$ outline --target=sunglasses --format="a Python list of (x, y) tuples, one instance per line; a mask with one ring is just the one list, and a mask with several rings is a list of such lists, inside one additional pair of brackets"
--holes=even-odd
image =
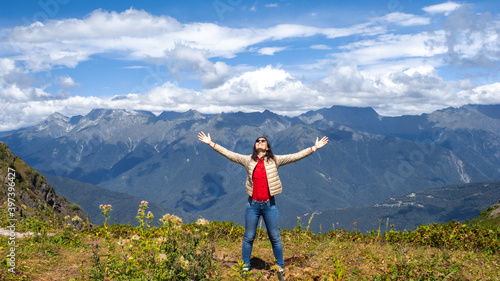
[(260, 143), (266, 143), (266, 140), (264, 139), (259, 139), (255, 141), (257, 142), (256, 143), (262, 142)]

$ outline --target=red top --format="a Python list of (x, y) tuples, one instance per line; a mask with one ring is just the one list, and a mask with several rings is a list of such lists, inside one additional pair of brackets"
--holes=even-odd
[(270, 196), (268, 185), (267, 176), (264, 164), (264, 160), (260, 158), (258, 158), (258, 163), (254, 170), (252, 180), (253, 178), (253, 194), (252, 199), (256, 201), (265, 201), (269, 200), (273, 198), (274, 197)]

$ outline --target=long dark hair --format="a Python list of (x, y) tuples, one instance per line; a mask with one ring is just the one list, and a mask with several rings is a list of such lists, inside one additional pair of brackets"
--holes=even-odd
[(252, 159), (255, 161), (257, 161), (258, 157), (258, 153), (256, 149), (256, 141), (263, 138), (264, 139), (266, 140), (267, 148), (269, 149), (267, 149), (265, 157), (267, 157), (267, 161), (269, 161), (269, 159), (273, 159), (271, 160), (275, 161), (275, 155), (273, 154), (271, 145), (269, 141), (266, 137), (260, 137), (255, 140), (253, 148)]

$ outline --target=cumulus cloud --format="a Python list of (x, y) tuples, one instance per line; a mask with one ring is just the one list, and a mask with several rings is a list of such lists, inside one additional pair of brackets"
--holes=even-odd
[[(500, 58), (500, 21), (492, 19), (492, 15), (488, 13), (482, 14), (475, 13), (472, 6), (468, 5), (463, 6), (451, 13), (443, 25), (445, 34), (445, 40), (442, 44), (447, 48), (447, 52), (449, 63), (454, 64), (462, 64), (466, 66), (479, 67), (498, 67), (498, 61)], [(439, 46), (442, 42), (432, 42), (435, 46)]]
[[(0, 98), (5, 106), (5, 113), (0, 115), (0, 132), (38, 123), (56, 111), (69, 116), (86, 113), (95, 108), (113, 108), (147, 110), (158, 113), (165, 110), (184, 111), (193, 109), (206, 113), (232, 112), (237, 111), (252, 112), (267, 109), (277, 113), (292, 116), (298, 115), (306, 111), (327, 107), (333, 104), (353, 106), (371, 106), (382, 115), (419, 114), (451, 106), (458, 106), (469, 103), (489, 103), (493, 100), (500, 102), (497, 94), (500, 89), (500, 83), (476, 87), (468, 81), (447, 82), (440, 77), (437, 70), (431, 65), (425, 65), (388, 72), (378, 75), (360, 70), (354, 63), (333, 65), (325, 79), (304, 83), (279, 66), (268, 66), (248, 71), (232, 77), (216, 87), (197, 91), (180, 87), (174, 83), (167, 82), (143, 94), (131, 94), (108, 97), (77, 97), (56, 98), (46, 93), (41, 89), (9, 89), (18, 92), (19, 97), (14, 99), (12, 93), (5, 94), (5, 89), (0, 90)], [(454, 90), (457, 86), (464, 87), (458, 94)]]
[(500, 104), (500, 95), (498, 94), (500, 91), (500, 83), (497, 82), (492, 84), (487, 85), (483, 85), (469, 90), (460, 91), (457, 95), (471, 104), (491, 104), (493, 103)]
[(56, 81), (60, 86), (66, 89), (75, 87), (80, 86), (80, 84), (75, 82), (70, 76), (60, 76), (62, 77), (58, 77), (58, 78)]
[(170, 70), (173, 73), (178, 75), (184, 69), (188, 69), (198, 74), (204, 88), (213, 88), (221, 84), (236, 71), (224, 62), (218, 62), (212, 63), (208, 58), (208, 51), (191, 47), (181, 44), (177, 44), (173, 49), (165, 52)]
[(406, 114), (420, 114), (424, 112), (430, 112), (434, 110), (449, 106), (454, 106), (464, 104), (456, 96), (452, 87), (440, 77), (432, 65), (427, 65), (416, 67), (411, 67), (404, 70), (388, 71), (382, 74), (378, 75), (360, 70), (354, 63), (349, 65), (338, 65), (333, 67), (328, 77), (324, 79), (315, 85), (319, 91), (325, 93), (330, 92), (334, 93), (329, 101), (336, 101), (336, 104), (373, 107), (378, 112), (383, 115), (400, 115), (402, 111)]
[(253, 71), (247, 72), (237, 77), (232, 78), (219, 88), (204, 92), (203, 95), (209, 95), (212, 101), (218, 103), (241, 107), (246, 107), (252, 110), (263, 110), (264, 108), (273, 109), (277, 112), (290, 114), (303, 106), (299, 101), (308, 99), (315, 100), (319, 93), (313, 91), (286, 71), (278, 67), (267, 66)]
[(24, 102), (32, 100), (45, 100), (50, 99), (51, 95), (44, 90), (49, 85), (45, 85), (41, 87), (35, 87), (31, 86), (33, 81), (23, 73), (21, 69), (17, 66), (15, 60), (7, 58), (0, 58), (0, 101), (2, 105), (2, 110), (6, 109), (7, 105), (13, 102)]
[(45, 92), (45, 88), (27, 87), (22, 87), (16, 84), (5, 84), (0, 86), (0, 100), (4, 100), (3, 106), (12, 102), (20, 101), (21, 102), (34, 101), (38, 101), (42, 100), (44, 101), (48, 100), (53, 96), (49, 93)]
[[(331, 67), (327, 77), (321, 80), (305, 83), (280, 67), (268, 66), (244, 73), (230, 79), (218, 87), (198, 92), (178, 88), (170, 83), (152, 91), (148, 94), (150, 98), (159, 97), (168, 105), (174, 105), (186, 109), (193, 108), (203, 112), (217, 113), (223, 111), (243, 111), (248, 112), (269, 109), (276, 113), (294, 116), (309, 110), (322, 108), (333, 104), (353, 106), (372, 106), (382, 115), (398, 115), (402, 112), (409, 114), (420, 114), (424, 112), (429, 112), (449, 106), (460, 106), (474, 100), (485, 102), (497, 89), (498, 85), (491, 85), (483, 88), (477, 87), (466, 81), (448, 82), (440, 77), (437, 70), (431, 65), (421, 65), (400, 70), (390, 71), (378, 75), (360, 70), (356, 64), (339, 64)], [(458, 95), (455, 91), (458, 84), (470, 91)], [(482, 95), (483, 99), (474, 98), (474, 95)]]
[[(320, 98), (321, 94), (305, 85), (283, 69), (269, 66), (247, 72), (229, 79), (224, 83), (216, 88), (199, 91), (178, 87), (175, 83), (168, 82), (152, 89), (144, 94), (132, 94), (110, 97), (69, 97), (62, 99), (55, 99), (49, 95), (45, 101), (35, 100), (34, 97), (13, 99), (5, 99), (6, 109), (5, 114), (0, 115), (0, 131), (9, 130), (38, 123), (51, 114), (56, 111), (69, 116), (87, 113), (94, 108), (116, 108), (149, 110), (157, 113), (165, 110), (184, 111), (195, 109), (207, 113), (213, 113), (237, 111), (261, 111), (267, 108), (281, 114), (294, 115), (301, 113), (311, 106), (306, 103), (298, 103), (297, 101), (306, 99), (314, 103)], [(319, 108), (325, 105), (316, 103), (316, 107)]]
[(12, 72), (16, 69), (15, 60), (7, 58), (0, 58), (0, 77), (2, 77)]

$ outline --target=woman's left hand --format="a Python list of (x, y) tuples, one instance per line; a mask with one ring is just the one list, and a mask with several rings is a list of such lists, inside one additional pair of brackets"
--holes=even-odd
[(206, 136), (205, 134), (202, 130), (200, 133), (199, 131), (198, 138), (199, 140), (209, 145), (213, 145), (213, 141), (212, 143), (211, 138), (209, 132)]
[(321, 148), (328, 143), (328, 137), (324, 136), (321, 140), (318, 140), (318, 136), (316, 139), (315, 146), (316, 149), (320, 149)]

